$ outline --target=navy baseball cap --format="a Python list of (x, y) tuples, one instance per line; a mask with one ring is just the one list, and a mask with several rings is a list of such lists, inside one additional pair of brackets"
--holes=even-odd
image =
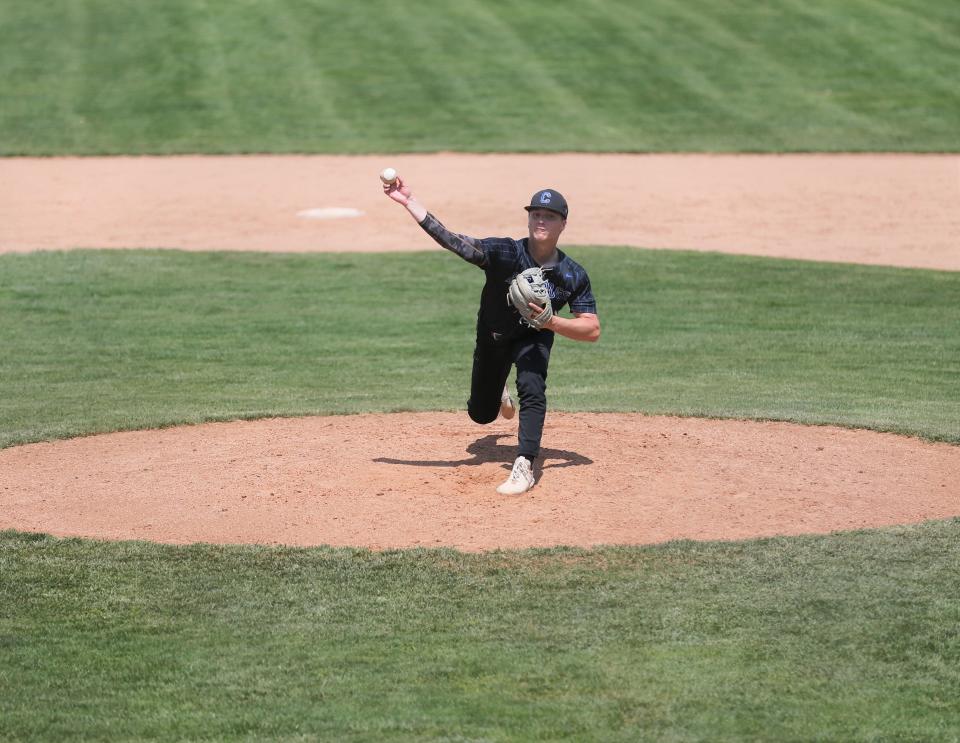
[(530, 205), (524, 208), (528, 212), (535, 209), (544, 209), (559, 213), (565, 220), (568, 215), (568, 206), (564, 197), (557, 191), (553, 189), (544, 189), (534, 194), (531, 198)]

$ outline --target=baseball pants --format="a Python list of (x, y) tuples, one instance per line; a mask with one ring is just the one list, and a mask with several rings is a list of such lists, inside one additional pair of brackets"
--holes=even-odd
[(484, 424), (494, 421), (499, 415), (502, 392), (512, 365), (516, 366), (517, 389), (519, 401), (519, 454), (532, 462), (538, 457), (546, 411), (546, 383), (550, 354), (555, 337), (553, 332), (543, 331), (513, 339), (494, 340), (488, 331), (478, 331), (473, 363), (470, 398), (468, 402), (468, 414), (473, 421)]

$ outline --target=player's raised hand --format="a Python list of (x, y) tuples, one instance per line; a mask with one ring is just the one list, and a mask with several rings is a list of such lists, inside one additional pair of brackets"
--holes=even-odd
[(410, 187), (404, 183), (403, 179), (398, 175), (395, 180), (389, 183), (383, 183), (383, 192), (390, 198), (400, 204), (406, 206), (412, 195), (412, 191)]
[(381, 175), (384, 194), (394, 201), (404, 206), (411, 215), (418, 223), (422, 223), (428, 213), (426, 207), (420, 203), (413, 195), (411, 189), (397, 173), (394, 169), (388, 168)]

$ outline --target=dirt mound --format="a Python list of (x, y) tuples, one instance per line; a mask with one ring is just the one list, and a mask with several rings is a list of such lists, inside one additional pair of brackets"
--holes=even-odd
[(519, 498), (499, 496), (493, 488), (507, 476), (516, 446), (516, 422), (501, 421), (481, 428), (455, 412), (261, 420), (112, 434), (0, 450), (0, 527), (67, 535), (180, 543), (197, 542), (386, 547), (447, 546), (470, 551), (555, 545), (644, 544), (679, 538), (728, 539), (821, 532), (915, 522), (958, 515), (955, 485), (960, 479), (960, 447), (865, 431), (775, 423), (704, 420), (622, 414), (549, 414), (535, 490)]

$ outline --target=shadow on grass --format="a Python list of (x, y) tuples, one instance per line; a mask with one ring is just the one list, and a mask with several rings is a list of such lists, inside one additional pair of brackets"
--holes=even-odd
[[(405, 460), (381, 457), (372, 460), (377, 463), (429, 467), (449, 467), (474, 466), (492, 462), (502, 462), (502, 468), (510, 470), (516, 451), (516, 445), (501, 445), (498, 440), (507, 437), (513, 438), (511, 434), (490, 434), (477, 439), (468, 446), (466, 450), (472, 457), (458, 460)], [(548, 448), (542, 448), (540, 456), (534, 465), (535, 476), (539, 480), (538, 472), (547, 469), (588, 465), (594, 464), (592, 459), (572, 451)], [(546, 460), (560, 460), (545, 465), (542, 463)]]

